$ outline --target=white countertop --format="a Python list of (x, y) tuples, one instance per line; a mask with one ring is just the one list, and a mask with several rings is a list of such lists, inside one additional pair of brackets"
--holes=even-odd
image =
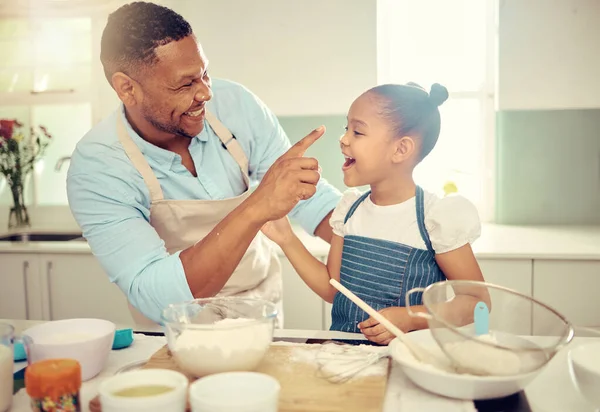
[[(529, 385), (525, 390), (526, 395), (532, 411), (537, 412), (592, 412), (593, 410), (577, 391), (570, 378), (567, 361), (568, 349), (587, 342), (600, 341), (600, 338), (586, 338), (576, 337), (569, 346), (557, 354), (546, 367)], [(398, 364), (393, 362), (387, 389), (383, 412), (394, 412), (400, 410), (403, 405), (419, 403), (419, 410), (424, 412), (453, 411), (462, 412), (474, 410), (471, 402), (467, 402), (451, 400), (434, 395), (417, 388), (407, 379)], [(136, 344), (126, 349), (112, 352), (106, 370), (98, 377), (86, 382), (82, 394), (84, 405), (83, 411), (87, 411), (87, 403), (96, 394), (95, 389), (101, 379), (113, 373), (119, 368), (135, 360), (147, 359), (151, 354), (165, 344), (165, 337), (148, 337), (141, 335), (136, 337)], [(277, 330), (276, 337), (328, 338), (347, 338), (349, 334), (333, 332), (289, 330)], [(15, 406), (9, 411), (13, 412), (30, 411), (26, 400), (26, 394), (22, 391), (14, 397)], [(19, 331), (39, 323), (39, 321), (23, 321), (7, 320)], [(25, 362), (15, 366), (15, 370), (25, 367)], [(409, 403), (403, 397), (412, 396)]]
[[(600, 226), (554, 226), (550, 227), (530, 226), (512, 226), (485, 224), (482, 229), (482, 236), (472, 245), (476, 256), (481, 259), (549, 259), (582, 260), (600, 260)], [(89, 246), (85, 241), (74, 240), (62, 242), (0, 242), (0, 253), (66, 253), (70, 254), (91, 253)], [(326, 256), (330, 246), (321, 239), (309, 235), (301, 229), (297, 227), (296, 232), (314, 256)], [(32, 228), (30, 232), (76, 233), (77, 229), (70, 227), (56, 230), (47, 225), (39, 228)]]

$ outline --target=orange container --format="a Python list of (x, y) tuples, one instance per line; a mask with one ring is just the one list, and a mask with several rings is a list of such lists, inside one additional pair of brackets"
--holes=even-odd
[(73, 412), (81, 410), (79, 393), (81, 386), (81, 366), (76, 360), (70, 359), (49, 359), (33, 363), (26, 368), (25, 373), (25, 384), (26, 390), (31, 399), (31, 407), (34, 412)]

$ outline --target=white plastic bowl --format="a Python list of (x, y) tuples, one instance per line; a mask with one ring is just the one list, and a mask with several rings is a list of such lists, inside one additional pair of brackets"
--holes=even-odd
[(571, 349), (568, 354), (570, 374), (573, 381), (578, 390), (590, 404), (596, 408), (600, 408), (600, 342), (595, 342), (577, 346)]
[[(422, 363), (415, 359), (407, 347), (396, 338), (389, 344), (391, 357), (400, 364), (408, 378), (416, 385), (430, 392), (451, 398), (467, 400), (481, 400), (505, 397), (518, 392), (523, 389), (540, 373), (543, 368), (531, 372), (508, 376), (480, 376), (450, 373), (438, 369), (433, 366)], [(432, 335), (429, 329), (409, 333), (409, 337), (434, 352), (444, 355)]]
[[(187, 377), (181, 373), (176, 371), (160, 369), (146, 369), (126, 372), (112, 376), (101, 383), (98, 390), (102, 407), (102, 412), (162, 412), (166, 411), (173, 412), (185, 412), (187, 403), (187, 392), (189, 381)], [(162, 394), (140, 397), (126, 397), (114, 395), (119, 391), (141, 385), (164, 385), (174, 389)]]
[(59, 358), (68, 358), (77, 360), (81, 365), (83, 381), (89, 380), (99, 374), (105, 368), (112, 346), (116, 327), (114, 323), (100, 319), (69, 319), (52, 321), (32, 327), (24, 331), (23, 335), (28, 353), (28, 361), (32, 363), (46, 359)]
[(216, 374), (199, 379), (190, 385), (190, 400), (192, 412), (277, 412), (280, 387), (279, 382), (274, 378), (265, 374), (253, 372), (229, 372)]

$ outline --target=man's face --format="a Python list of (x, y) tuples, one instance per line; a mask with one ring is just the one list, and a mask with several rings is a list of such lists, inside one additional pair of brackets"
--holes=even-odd
[(205, 114), (205, 103), (212, 98), (210, 78), (207, 71), (208, 62), (194, 35), (175, 41), (154, 49), (158, 62), (142, 71), (137, 81), (141, 85), (142, 93), (139, 108), (144, 119), (158, 131), (190, 138), (197, 136), (203, 130)]

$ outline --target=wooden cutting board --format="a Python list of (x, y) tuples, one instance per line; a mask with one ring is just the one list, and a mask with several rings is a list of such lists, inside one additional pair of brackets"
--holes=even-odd
[[(279, 412), (382, 412), (384, 398), (390, 367), (389, 357), (378, 361), (383, 363), (382, 373), (377, 375), (359, 375), (343, 383), (333, 383), (322, 377), (317, 363), (307, 361), (295, 355), (298, 345), (281, 345), (273, 344), (270, 348), (262, 362), (256, 371), (267, 374), (277, 379), (281, 386), (279, 405)], [(166, 345), (155, 353), (142, 368), (154, 368), (175, 370), (184, 373), (178, 367)], [(301, 346), (302, 350), (320, 351), (322, 346), (317, 344)], [(94, 412), (100, 410), (97, 398), (90, 402), (90, 409)], [(196, 379), (186, 374), (191, 381)]]

